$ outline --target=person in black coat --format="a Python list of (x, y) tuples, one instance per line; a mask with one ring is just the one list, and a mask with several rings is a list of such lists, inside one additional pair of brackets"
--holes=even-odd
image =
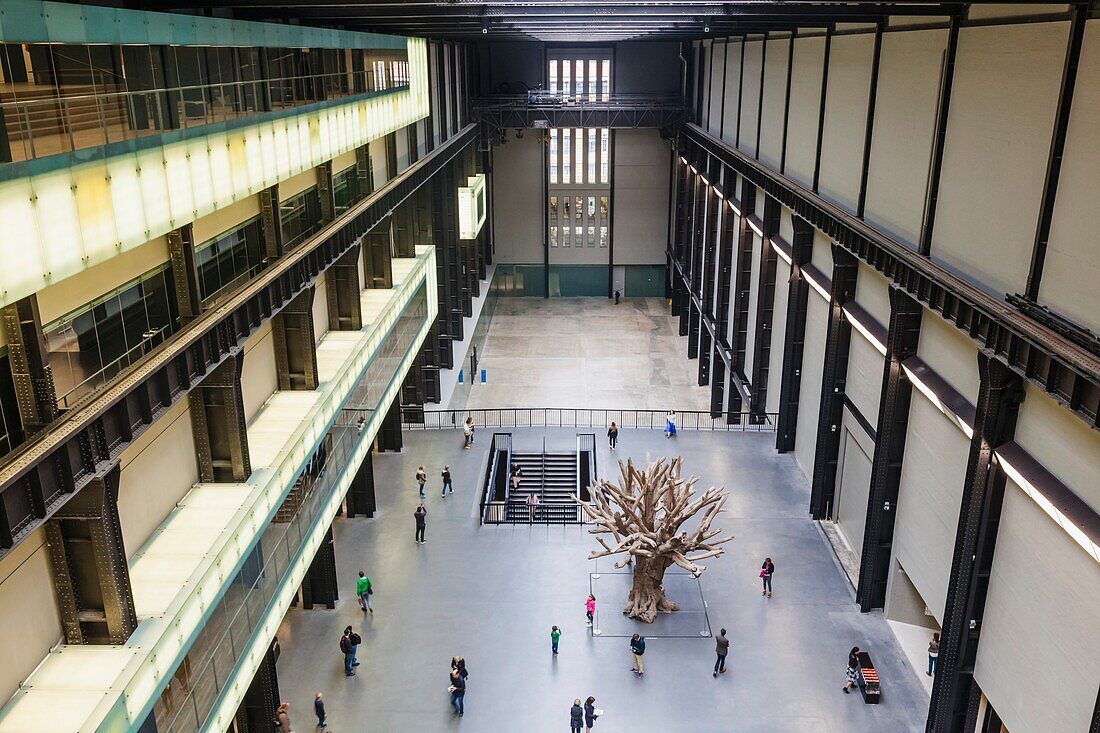
[(580, 733), (583, 723), (583, 714), (584, 712), (580, 704), (580, 698), (574, 700), (573, 704), (570, 711), (570, 721), (571, 733)]
[(464, 715), (464, 697), (466, 690), (466, 683), (465, 679), (458, 669), (452, 669), (449, 678), (450, 683), (449, 690), (451, 694), (450, 703), (460, 718)]
[(584, 714), (586, 731), (590, 732), (594, 726), (596, 718), (598, 717), (595, 706), (595, 697), (589, 696), (584, 704)]

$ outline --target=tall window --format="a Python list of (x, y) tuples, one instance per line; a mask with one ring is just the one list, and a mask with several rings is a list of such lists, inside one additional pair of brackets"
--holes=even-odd
[(562, 178), (561, 183), (568, 184), (572, 182), (572, 162), (571, 139), (571, 130), (566, 129), (562, 131), (563, 148), (562, 165)]
[(260, 219), (257, 217), (214, 238), (196, 246), (196, 266), (198, 271), (199, 289), (203, 303), (208, 305), (234, 290), (266, 267), (267, 260)]
[(303, 241), (319, 229), (321, 220), (320, 201), (317, 187), (314, 186), (291, 198), (280, 203), (280, 215), (282, 224), (284, 249), (289, 250)]
[(549, 160), (549, 177), (550, 183), (558, 183), (559, 155), (559, 130), (555, 128), (550, 131)]

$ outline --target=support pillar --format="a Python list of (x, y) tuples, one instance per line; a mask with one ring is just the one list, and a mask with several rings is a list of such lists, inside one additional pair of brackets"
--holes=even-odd
[(785, 321), (783, 360), (778, 411), (776, 449), (781, 453), (794, 450), (796, 439), (798, 406), (800, 397), (801, 379), (809, 290), (809, 286), (801, 272), (801, 267), (811, 262), (814, 232), (812, 225), (797, 216), (792, 216), (793, 240), (791, 244), (791, 273), (788, 285), (788, 297)]
[(46, 427), (56, 418), (58, 413), (56, 391), (42, 327), (36, 296), (32, 295), (0, 308), (0, 313), (7, 340), (9, 357), (19, 414), (25, 432), (28, 437)]
[(181, 325), (185, 325), (202, 314), (202, 300), (196, 258), (192, 224), (188, 224), (180, 228), (169, 232), (167, 238), (171, 269), (173, 276), (175, 295)]
[(302, 609), (311, 610), (316, 605), (323, 605), (329, 609), (334, 609), (338, 594), (338, 581), (333, 534), (331, 524), (322, 542), (318, 548), (317, 552), (307, 571), (302, 583)]
[(884, 606), (891, 558), (894, 527), (912, 391), (912, 386), (905, 375), (901, 364), (916, 353), (919, 339), (922, 310), (921, 304), (900, 288), (891, 286), (890, 291), (891, 311), (884, 364), (884, 372), (871, 473), (866, 523), (857, 591), (857, 600), (863, 613)]
[(47, 522), (46, 531), (55, 589), (60, 608), (66, 644), (123, 644), (137, 627), (137, 620), (117, 504), (121, 470), (117, 462), (108, 472), (94, 479), (65, 503)]
[(360, 193), (364, 198), (369, 195), (374, 191), (373, 180), (373, 176), (368, 144), (356, 148), (356, 175)]
[(315, 327), (313, 321), (313, 302), (316, 290), (314, 285), (310, 284), (284, 307), (272, 320), (272, 328), (278, 386), (280, 390), (301, 390), (308, 391), (317, 389), (319, 383), (316, 348)]
[(748, 222), (748, 218), (755, 209), (757, 189), (753, 184), (743, 181), (741, 202), (742, 210), (735, 248), (735, 281), (732, 298), (733, 316), (733, 326), (731, 348), (731, 363), (733, 374), (743, 383), (748, 380), (744, 372), (747, 359), (747, 334), (751, 326), (748, 322), (750, 306), (752, 263), (754, 233)]
[(858, 261), (855, 256), (835, 242), (832, 246), (833, 264), (829, 317), (826, 340), (814, 462), (811, 485), (810, 514), (813, 519), (831, 518), (835, 495), (837, 462), (839, 455), (843, 410), (851, 332), (851, 325), (844, 315), (843, 306), (855, 298)]
[[(725, 168), (723, 186), (729, 199), (721, 204), (722, 213), (718, 247), (718, 268), (716, 306), (717, 313), (716, 330), (724, 344), (730, 320), (731, 291), (735, 244), (737, 233), (737, 218), (731, 206), (736, 185), (736, 176), (731, 169)], [(732, 424), (740, 419), (743, 403), (740, 392), (732, 381), (735, 375), (729, 374), (725, 360), (715, 359), (712, 371), (711, 416), (716, 418), (726, 406), (728, 396), (727, 422)]]
[[(271, 733), (273, 726), (272, 722), (280, 702), (280, 696), (276, 664), (279, 653), (279, 640), (275, 639), (265, 654), (235, 716), (237, 733)], [(303, 716), (307, 711), (299, 711), (298, 716)]]
[[(700, 295), (704, 324), (700, 334), (698, 380), (699, 386), (706, 386), (711, 380), (712, 362), (719, 359), (713, 353), (721, 338), (721, 333), (712, 334), (706, 323), (715, 324), (715, 300), (714, 293), (717, 274), (716, 260), (721, 229), (720, 218), (722, 202), (710, 187), (704, 184), (703, 191), (705, 202), (705, 224), (702, 229), (703, 239), (701, 247), (704, 254), (703, 261), (704, 270), (701, 277), (702, 286)], [(712, 170), (708, 173), (717, 181), (716, 171)]]
[(401, 412), (399, 396), (396, 396), (388, 408), (380, 429), (378, 437), (378, 448), (379, 452), (393, 451), (400, 452), (403, 446), (401, 424)]
[(362, 288), (359, 263), (361, 245), (356, 245), (331, 265), (326, 274), (326, 294), (328, 306), (329, 329), (335, 331), (358, 331), (362, 329), (361, 292)]
[(188, 394), (192, 426), (199, 466), (200, 480), (204, 482), (242, 483), (251, 473), (241, 377), (245, 352), (237, 348)]
[(759, 265), (753, 368), (752, 372), (750, 409), (752, 422), (759, 424), (766, 420), (767, 390), (770, 370), (771, 346), (774, 318), (774, 296), (776, 284), (777, 255), (770, 243), (770, 237), (779, 231), (780, 205), (777, 199), (765, 195), (764, 205), (763, 233)]
[(356, 472), (348, 491), (346, 501), (346, 515), (349, 519), (358, 516), (373, 517), (377, 507), (376, 503), (375, 484), (373, 470), (373, 462), (374, 448), (372, 447), (366, 454)]
[(321, 224), (327, 224), (334, 220), (336, 215), (335, 206), (332, 161), (330, 160), (322, 163), (316, 167), (317, 189), (320, 204)]
[(392, 217), (387, 217), (372, 230), (364, 236), (362, 245), (363, 251), (364, 272), (363, 279), (366, 288), (373, 289), (387, 289), (392, 288)]
[(260, 192), (259, 196), (261, 208), (261, 228), (266, 256), (269, 262), (278, 259), (283, 253), (283, 246), (284, 242), (280, 212), (279, 186), (277, 184)]
[(979, 351), (978, 360), (980, 380), (974, 428), (962, 498), (942, 625), (940, 654), (935, 675), (926, 730), (930, 733), (962, 733), (972, 731), (981, 694), (973, 676), (984, 617), (985, 603), (994, 557), (1007, 475), (994, 458), (994, 450), (1013, 439), (1020, 405), (1025, 396), (1023, 379), (998, 358)]

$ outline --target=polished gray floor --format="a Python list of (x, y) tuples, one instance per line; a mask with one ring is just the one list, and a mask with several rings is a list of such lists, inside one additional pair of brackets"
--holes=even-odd
[[(375, 457), (379, 512), (374, 519), (336, 520), (335, 528), (342, 597), (335, 610), (291, 610), (280, 632), (283, 652), (278, 665), (282, 696), (292, 704), (298, 733), (312, 728), (311, 701), (316, 690), (326, 693), (330, 731), (566, 731), (571, 700), (593, 695), (605, 712), (596, 731), (783, 731), (892, 732), (921, 730), (928, 700), (881, 614), (860, 614), (833, 555), (806, 514), (808, 484), (790, 457), (775, 454), (772, 434), (683, 433), (671, 442), (655, 431), (622, 431), (618, 457), (674, 452), (685, 457), (685, 469), (730, 490), (727, 513), (719, 524), (734, 535), (723, 557), (711, 560), (700, 581), (711, 628), (727, 627), (732, 644), (727, 674), (712, 679), (712, 638), (653, 638), (647, 647), (645, 678), (633, 676), (625, 637), (589, 635), (582, 610), (595, 566), (585, 558), (596, 542), (579, 527), (479, 526), (474, 511), (490, 430), (486, 429), (474, 450), (463, 451), (456, 431), (405, 433), (405, 451)], [(422, 462), (434, 478), (443, 462), (450, 462), (458, 491), (444, 500), (430, 492), (426, 546), (413, 544), (414, 470)], [(870, 651), (883, 681), (883, 703), (874, 707), (841, 692), (847, 650), (856, 644)], [(466, 656), (471, 671), (465, 718), (451, 717), (446, 689), (449, 660), (455, 654)], [(359, 675), (346, 679), (337, 647), (342, 627), (353, 623), (364, 638)], [(373, 619), (359, 611), (352, 592), (358, 569), (364, 568), (377, 584)], [(756, 573), (765, 554), (777, 563), (774, 597), (762, 599)], [(537, 448), (546, 433), (530, 429), (513, 431), (516, 449)], [(559, 657), (551, 657), (548, 631), (554, 623), (564, 629)], [(604, 476), (618, 471), (609, 451), (602, 447), (598, 470)], [(573, 444), (573, 432), (549, 432), (551, 447)], [(602, 614), (617, 614), (615, 599), (599, 596)]]

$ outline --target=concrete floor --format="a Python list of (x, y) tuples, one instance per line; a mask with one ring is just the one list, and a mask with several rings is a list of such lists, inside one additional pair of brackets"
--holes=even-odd
[(487, 384), (472, 384), (466, 408), (531, 407), (563, 407), (667, 410), (671, 407), (680, 411), (709, 409), (709, 388), (697, 386), (698, 362), (686, 360), (686, 340), (677, 336), (676, 323), (660, 298), (624, 299), (618, 307), (606, 298), (515, 298), (499, 298), (479, 364), (487, 373)]
[[(732, 646), (726, 675), (712, 679), (712, 638), (652, 638), (647, 648), (645, 678), (631, 674), (626, 638), (589, 635), (582, 610), (595, 564), (585, 558), (596, 543), (581, 527), (479, 526), (476, 517), (478, 486), (490, 440), (487, 429), (472, 451), (461, 450), (461, 434), (450, 431), (406, 433), (404, 452), (375, 457), (379, 511), (374, 519), (336, 520), (335, 532), (342, 597), (335, 610), (291, 610), (279, 633), (283, 651), (278, 666), (282, 696), (291, 703), (298, 733), (312, 729), (311, 701), (316, 690), (326, 693), (330, 731), (566, 731), (571, 700), (593, 695), (604, 712), (596, 731), (825, 731), (878, 733), (922, 730), (928, 698), (881, 613), (860, 614), (838, 564), (815, 523), (807, 519), (808, 483), (789, 456), (774, 453), (774, 434), (686, 433), (669, 442), (656, 431), (622, 431), (618, 457), (674, 452), (685, 457), (685, 469), (727, 487), (731, 494), (721, 527), (734, 535), (723, 557), (710, 560), (700, 582), (711, 628), (727, 627)], [(444, 500), (430, 493), (426, 546), (413, 544), (414, 470), (422, 462), (434, 479), (444, 461), (451, 464), (457, 492)], [(841, 694), (848, 648), (856, 644), (869, 651), (883, 681), (883, 703), (865, 706), (858, 694)], [(467, 657), (470, 673), (466, 715), (461, 721), (451, 716), (446, 689), (449, 660), (455, 653)], [(350, 622), (363, 635), (358, 676), (345, 678), (338, 646), (342, 628)], [(516, 449), (536, 448), (548, 433), (552, 447), (573, 444), (573, 431), (513, 430)], [(351, 590), (360, 567), (375, 580), (374, 615), (368, 619), (358, 608)], [(757, 573), (765, 554), (777, 563), (772, 599), (761, 598)], [(552, 623), (563, 628), (560, 656), (551, 657), (548, 635)], [(602, 441), (598, 474), (613, 475), (618, 468)], [(602, 614), (615, 614), (622, 599), (599, 596)]]

